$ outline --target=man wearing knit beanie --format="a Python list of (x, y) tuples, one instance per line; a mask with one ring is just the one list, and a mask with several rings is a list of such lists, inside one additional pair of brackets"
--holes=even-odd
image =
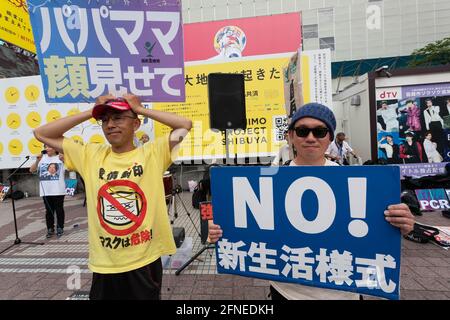
[(300, 108), (293, 114), (289, 128), (289, 139), (293, 144), (297, 153), (296, 157), (293, 160), (293, 165), (315, 165), (319, 166), (328, 165), (333, 165), (335, 163), (327, 162), (324, 155), (330, 143), (334, 138), (334, 133), (336, 126), (336, 120), (332, 111), (327, 107), (318, 103), (309, 103)]
[[(309, 103), (298, 109), (292, 117), (292, 120), (289, 126), (289, 137), (297, 152), (296, 156), (289, 164), (289, 166), (339, 166), (334, 162), (330, 161), (325, 158), (325, 153), (330, 143), (334, 138), (334, 133), (336, 126), (336, 120), (332, 111), (327, 107), (321, 104), (315, 103)], [(347, 300), (360, 299), (359, 295), (354, 293), (329, 289), (313, 287), (298, 284), (270, 281), (270, 291), (273, 300)], [(384, 213), (386, 220), (394, 226), (399, 228), (402, 234), (407, 234), (413, 230), (414, 218), (406, 204), (390, 205)], [(209, 242), (214, 244), (223, 234), (220, 226), (213, 223), (209, 225)]]

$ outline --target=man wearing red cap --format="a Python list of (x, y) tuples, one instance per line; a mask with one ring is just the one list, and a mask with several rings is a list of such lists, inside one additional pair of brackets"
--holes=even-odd
[[(145, 109), (137, 96), (126, 94), (121, 99), (111, 95), (99, 97), (94, 108), (75, 115), (59, 119), (35, 129), (34, 134), (38, 140), (65, 154), (66, 167), (79, 172), (85, 182), (87, 198), (89, 235), (89, 268), (94, 272), (90, 294), (90, 299), (159, 299), (162, 279), (161, 255), (175, 254), (176, 249), (167, 212), (163, 182), (163, 174), (172, 162), (173, 150), (192, 127), (192, 121), (175, 114), (154, 110)], [(103, 132), (110, 145), (83, 143), (63, 137), (65, 132), (91, 118), (95, 118), (102, 127)], [(135, 132), (140, 126), (139, 114), (173, 128), (172, 133), (137, 148), (133, 142)]]

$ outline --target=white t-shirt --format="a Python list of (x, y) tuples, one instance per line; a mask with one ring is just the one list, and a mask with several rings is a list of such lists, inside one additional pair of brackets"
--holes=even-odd
[[(270, 281), (270, 285), (273, 287), (288, 300), (359, 300), (359, 294), (331, 289), (321, 288), (308, 286), (299, 284), (280, 282), (276, 282)], [(338, 166), (338, 164), (332, 161), (326, 160), (325, 166)], [(292, 160), (289, 166), (297, 166)]]
[(65, 187), (65, 172), (64, 163), (60, 160), (58, 155), (52, 156), (51, 157), (46, 154), (44, 154), (39, 164), (38, 170), (40, 190), (40, 196), (47, 196), (64, 195), (66, 194)]
[(344, 156), (345, 158), (349, 152), (353, 152), (353, 150), (350, 146), (346, 141), (343, 141), (342, 146), (343, 147), (338, 146), (338, 145), (335, 140), (331, 142), (326, 152), (326, 154), (327, 154), (334, 157), (338, 156), (339, 158), (339, 164), (343, 164), (344, 160)]
[(290, 158), (290, 146), (287, 144), (285, 144), (280, 147), (280, 148), (277, 155), (272, 162), (272, 165), (276, 166), (280, 165), (280, 159), (282, 165), (287, 162)]

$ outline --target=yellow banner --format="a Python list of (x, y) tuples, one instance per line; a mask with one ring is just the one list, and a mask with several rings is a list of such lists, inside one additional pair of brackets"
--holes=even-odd
[(0, 39), (10, 43), (34, 53), (36, 52), (32, 30), (26, 0), (1, 0), (0, 11)]
[[(207, 89), (207, 74), (216, 72), (227, 73), (243, 73), (245, 77), (245, 87), (247, 126), (246, 130), (232, 130), (228, 137), (230, 157), (261, 157), (275, 154), (283, 143), (283, 133), (287, 126), (286, 114), (284, 109), (283, 76), (282, 71), (289, 61), (289, 56), (278, 56), (255, 60), (245, 60), (215, 63), (204, 62), (204, 64), (185, 66), (186, 102), (166, 104), (160, 103), (152, 105), (154, 109), (172, 112), (185, 116), (193, 121), (193, 128), (180, 147), (180, 160), (190, 160), (220, 158), (225, 157), (226, 153), (225, 147), (226, 143), (224, 134), (220, 132), (213, 132), (209, 125), (209, 113)], [(155, 122), (155, 136), (159, 137), (167, 133), (171, 129)]]

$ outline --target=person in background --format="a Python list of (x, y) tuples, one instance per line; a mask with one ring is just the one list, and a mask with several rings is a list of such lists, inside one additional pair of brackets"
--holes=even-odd
[(329, 144), (328, 148), (325, 153), (325, 156), (331, 160), (336, 162), (341, 165), (349, 165), (347, 158), (347, 154), (352, 154), (355, 159), (357, 159), (357, 155), (347, 142), (345, 141), (346, 137), (344, 132), (339, 132), (336, 136), (335, 140)]
[(273, 160), (272, 163), (273, 166), (279, 166), (281, 160), (281, 165), (285, 164), (286, 162), (290, 160), (290, 148), (288, 135), (288, 131), (287, 130), (284, 134), (284, 139), (285, 143), (280, 147), (277, 154)]
[[(311, 103), (305, 105), (297, 110), (293, 116), (292, 121), (289, 127), (289, 138), (298, 152), (295, 158), (290, 162), (289, 166), (339, 166), (336, 163), (329, 160), (325, 157), (325, 152), (334, 138), (334, 132), (336, 125), (336, 120), (332, 111), (326, 106), (316, 103)], [(330, 289), (318, 288), (297, 284), (271, 281), (271, 295), (273, 300), (308, 300), (315, 299), (326, 300), (330, 299), (334, 300), (339, 299), (339, 300), (360, 299), (358, 294)], [(393, 204), (388, 207), (384, 214), (387, 222), (394, 226), (399, 228), (402, 234), (407, 234), (413, 230), (414, 218), (406, 204)], [(209, 243), (217, 242), (223, 236), (223, 232), (220, 227), (211, 221), (209, 225)]]
[(55, 212), (56, 214), (56, 236), (61, 237), (64, 232), (64, 223), (65, 217), (64, 204), (64, 200), (66, 192), (65, 181), (65, 174), (64, 159), (63, 155), (58, 153), (55, 149), (45, 144), (43, 152), (36, 157), (36, 161), (31, 165), (30, 170), (31, 173), (38, 172), (40, 195), (43, 199), (46, 211), (46, 216), (45, 214), (47, 230), (46, 238), (51, 238), (55, 233)]

